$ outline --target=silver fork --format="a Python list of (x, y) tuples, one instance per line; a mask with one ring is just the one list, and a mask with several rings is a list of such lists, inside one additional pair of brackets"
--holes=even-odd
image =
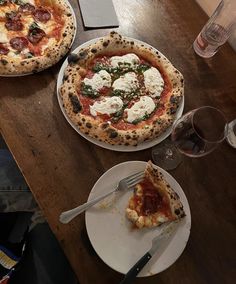
[(142, 171), (138, 172), (119, 181), (118, 185), (115, 189), (96, 198), (68, 211), (62, 212), (59, 218), (60, 222), (65, 224), (70, 222), (72, 219), (100, 201), (106, 197), (110, 195), (115, 192), (122, 191), (124, 190), (133, 188), (136, 184), (142, 180), (144, 176), (144, 172)]

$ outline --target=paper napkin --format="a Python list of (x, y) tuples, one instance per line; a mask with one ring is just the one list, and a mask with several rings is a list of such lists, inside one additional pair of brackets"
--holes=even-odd
[(119, 23), (117, 17), (112, 0), (77, 0), (79, 1), (80, 9), (81, 11), (84, 24), (85, 27), (90, 28), (112, 27), (118, 27)]

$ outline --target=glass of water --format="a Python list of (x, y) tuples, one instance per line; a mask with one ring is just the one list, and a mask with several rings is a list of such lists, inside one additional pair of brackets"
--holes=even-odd
[(196, 53), (201, 56), (207, 58), (212, 57), (225, 42), (227, 41), (236, 25), (236, 0), (222, 0), (212, 15), (195, 40), (193, 46)]

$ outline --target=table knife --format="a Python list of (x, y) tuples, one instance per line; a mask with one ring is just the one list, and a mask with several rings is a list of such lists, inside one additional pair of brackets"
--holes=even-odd
[(121, 284), (131, 284), (134, 280), (137, 275), (148, 262), (156, 252), (160, 245), (160, 240), (164, 238), (167, 238), (175, 231), (172, 226), (170, 229), (170, 225), (174, 225), (172, 224), (171, 224), (169, 225), (163, 229), (162, 233), (161, 233), (152, 240), (152, 245), (151, 249), (142, 256), (127, 273), (124, 278), (120, 283)]

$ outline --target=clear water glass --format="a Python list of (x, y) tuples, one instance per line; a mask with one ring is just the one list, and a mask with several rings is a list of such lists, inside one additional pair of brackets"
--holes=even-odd
[(232, 33), (235, 28), (236, 24), (236, 0), (222, 0), (212, 15), (195, 40), (193, 44), (194, 49), (197, 54), (205, 58), (212, 57), (219, 49), (228, 39)]

